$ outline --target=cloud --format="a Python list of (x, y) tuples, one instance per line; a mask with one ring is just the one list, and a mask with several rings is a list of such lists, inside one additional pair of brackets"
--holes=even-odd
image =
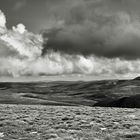
[[(137, 14), (133, 12), (131, 8), (130, 3), (125, 2), (125, 4), (121, 1), (117, 2), (109, 0), (103, 1), (102, 0), (93, 2), (89, 0), (88, 1), (80, 0), (81, 1), (70, 2), (66, 1), (61, 5), (54, 6), (50, 12), (55, 14), (56, 17), (62, 21), (61, 26), (56, 24), (55, 23), (56, 27), (52, 27), (48, 30), (44, 31), (43, 35), (44, 39), (49, 38), (46, 44), (44, 40), (44, 47), (43, 54), (45, 54), (48, 49), (52, 49), (56, 51), (62, 51), (66, 53), (73, 54), (80, 54), (87, 55), (94, 54), (98, 56), (102, 56), (110, 58), (119, 57), (130, 59), (135, 59), (140, 57), (140, 47), (139, 49), (140, 41), (140, 21)], [(60, 9), (60, 11), (57, 10)]]
[(6, 19), (4, 14), (1, 10), (0, 12), (0, 27), (1, 27), (5, 28), (6, 24)]
[[(26, 76), (54, 75), (66, 75), (79, 74), (83, 75), (104, 76), (102, 75), (111, 76), (109, 75), (118, 76), (128, 76), (131, 74), (139, 74), (140, 68), (140, 59), (132, 60), (128, 60), (117, 57), (112, 59), (105, 57), (100, 53), (100, 57), (91, 53), (86, 52), (87, 55), (81, 55), (83, 50), (83, 54), (87, 51), (83, 44), (86, 42), (88, 45), (88, 41), (91, 41), (90, 36), (93, 40), (93, 36), (94, 38), (93, 43), (100, 41), (104, 46), (100, 46), (103, 50), (98, 51), (102, 53), (107, 49), (110, 50), (107, 45), (103, 42), (108, 40), (106, 39), (110, 39), (108, 44), (113, 44), (113, 51), (116, 47), (114, 44), (125, 42), (125, 34), (129, 37), (133, 39), (132, 34), (137, 37), (139, 36), (139, 31), (135, 29), (140, 25), (134, 27), (132, 23), (128, 14), (122, 13), (118, 14), (115, 19), (117, 18), (117, 22), (115, 22), (116, 27), (112, 22), (106, 23), (101, 29), (95, 24), (91, 24), (91, 22), (87, 21), (81, 24), (75, 25), (74, 26), (68, 23), (64, 26), (65, 22), (61, 22), (61, 26), (59, 23), (59, 28), (55, 28), (45, 31), (44, 36), (45, 42), (45, 46), (43, 46), (43, 40), (40, 34), (34, 34), (28, 31), (25, 26), (21, 23), (11, 29), (7, 29), (5, 25), (6, 23), (6, 19), (3, 13), (1, 11), (0, 18), (4, 20), (0, 23), (2, 31), (0, 34), (0, 76), (11, 76), (15, 77)], [(54, 41), (54, 37), (57, 35), (56, 41), (64, 40), (70, 41), (70, 43), (66, 42), (63, 51), (61, 48), (57, 49), (49, 47), (51, 39)], [(114, 35), (110, 35), (106, 34), (106, 31), (110, 32)], [(97, 48), (95, 47), (93, 52), (98, 52)], [(44, 52), (44, 47), (48, 47), (48, 49)], [(74, 42), (75, 43), (80, 46), (73, 46)], [(94, 31), (98, 31), (93, 34), (89, 33)], [(90, 25), (88, 30), (86, 24)], [(118, 38), (118, 40), (115, 40), (114, 36)], [(57, 48), (59, 44), (55, 43)], [(60, 42), (60, 47), (61, 47), (62, 42)], [(67, 52), (65, 47), (69, 50)], [(112, 45), (108, 46), (112, 48)], [(87, 46), (89, 50), (91, 48)], [(75, 52), (72, 52), (73, 48)], [(93, 49), (90, 50), (92, 53)], [(109, 16), (108, 18), (113, 18)], [(77, 43), (78, 39), (80, 41)], [(107, 47), (103, 49), (102, 47)], [(110, 29), (111, 24), (112, 28)], [(70, 44), (72, 41), (72, 45)]]
[(21, 34), (23, 34), (26, 30), (24, 25), (22, 24), (18, 24), (17, 27), (14, 27), (13, 25), (13, 31), (18, 32)]
[(23, 76), (29, 76), (50, 75), (62, 75), (79, 74), (84, 75), (101, 76), (105, 76), (103, 75), (110, 76), (120, 76), (118, 77), (125, 76), (133, 75), (138, 75), (140, 70), (140, 61), (138, 60), (133, 61), (127, 60), (121, 60), (118, 58), (111, 59), (105, 58), (99, 58), (94, 56), (86, 57), (79, 55), (73, 55), (63, 54), (56, 52), (50, 52), (44, 57), (39, 57), (36, 59), (23, 59), (16, 57), (10, 57), (4, 58), (4, 57), (0, 59), (0, 66), (1, 64), (0, 71), (0, 75), (7, 75), (16, 77)]
[(0, 12), (0, 33), (1, 33), (5, 32), (6, 28), (6, 19), (4, 14), (1, 10)]

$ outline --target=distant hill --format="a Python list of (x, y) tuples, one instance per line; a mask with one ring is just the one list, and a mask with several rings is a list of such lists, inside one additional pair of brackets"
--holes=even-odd
[(114, 80), (92, 81), (62, 81), (46, 82), (20, 83), (16, 82), (12, 83), (0, 83), (0, 103), (3, 104), (31, 104), (52, 105), (73, 106), (82, 106), (80, 105), (89, 106), (94, 106), (115, 107), (123, 107), (136, 108), (140, 108), (140, 84), (138, 76), (135, 80)]

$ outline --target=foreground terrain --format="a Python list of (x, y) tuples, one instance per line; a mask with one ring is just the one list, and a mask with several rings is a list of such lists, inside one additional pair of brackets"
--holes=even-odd
[[(135, 109), (140, 107), (140, 76), (132, 80), (115, 80), (93, 81), (65, 81), (43, 82), (26, 82), (22, 83), (18, 82), (10, 82), (0, 83), (0, 140), (131, 140), (140, 140), (140, 109)], [(120, 108), (113, 108), (118, 107)]]
[(71, 106), (46, 106), (34, 105), (36, 106), (30, 105), (6, 105), (2, 104), (4, 105), (0, 105), (0, 140), (131, 140), (140, 140), (140, 109), (112, 108), (87, 107), (81, 106), (77, 107)]

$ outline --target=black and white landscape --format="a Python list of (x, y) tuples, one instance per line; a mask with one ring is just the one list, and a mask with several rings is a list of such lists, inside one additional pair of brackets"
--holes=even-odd
[(0, 140), (140, 140), (140, 46), (140, 0), (45, 0), (0, 0)]

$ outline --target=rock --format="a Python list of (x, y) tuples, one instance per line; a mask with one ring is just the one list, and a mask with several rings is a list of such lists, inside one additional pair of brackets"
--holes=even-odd
[(108, 129), (106, 128), (101, 128), (100, 127), (101, 131), (106, 131)]

